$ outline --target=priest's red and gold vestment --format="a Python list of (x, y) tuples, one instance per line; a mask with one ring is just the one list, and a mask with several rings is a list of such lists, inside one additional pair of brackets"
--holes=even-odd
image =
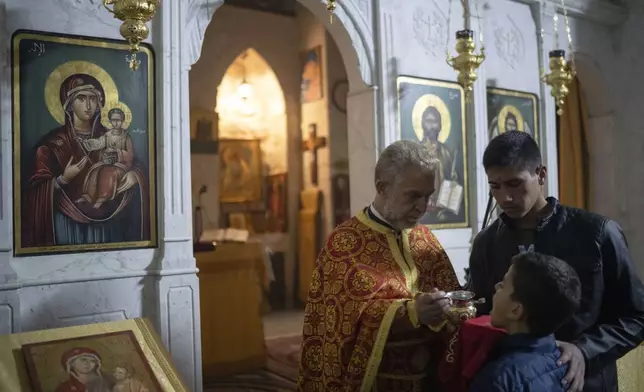
[(398, 392), (427, 391), (431, 370), (437, 367), (444, 349), (444, 336), (423, 326), (398, 334), (390, 330), (395, 319), (404, 318), (412, 324), (419, 325), (413, 298), (417, 292), (429, 292), (434, 288), (445, 291), (459, 290), (460, 286), (448, 257), (436, 238), (427, 227), (420, 225), (397, 234), (392, 229), (377, 222), (364, 211), (334, 229), (319, 257), (310, 285), (305, 314), (298, 392), (356, 392), (379, 391)]

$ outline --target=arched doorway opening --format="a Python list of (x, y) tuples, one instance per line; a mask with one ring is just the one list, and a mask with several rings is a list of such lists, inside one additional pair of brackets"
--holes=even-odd
[[(323, 239), (336, 224), (371, 197), (371, 178), (352, 174), (369, 170), (375, 165), (375, 89), (371, 87), (373, 55), (367, 31), (349, 11), (351, 5), (340, 6), (333, 24), (329, 25), (324, 2), (301, 0), (289, 16), (226, 4), (216, 10), (208, 29), (203, 29), (200, 57), (189, 73), (191, 111), (210, 113), (214, 120), (219, 148), (210, 165), (195, 167), (193, 154), (193, 198), (205, 205), (209, 202), (212, 217), (206, 230), (226, 232), (218, 248), (213, 263), (222, 262), (227, 256), (232, 272), (209, 272), (208, 264), (199, 253), (195, 254), (200, 274), (203, 364), (205, 382), (257, 369), (275, 355), (270, 350), (275, 340), (264, 342), (264, 338), (290, 338), (301, 333), (301, 312), (279, 313), (271, 319), (276, 310), (296, 308), (303, 303), (316, 256)], [(240, 167), (250, 167), (254, 159), (234, 165), (224, 160), (224, 147), (233, 143), (258, 142), (261, 162), (259, 196), (229, 197), (227, 166), (239, 178)], [(233, 216), (242, 215), (247, 237), (241, 240), (225, 236), (238, 226)], [(255, 111), (241, 107), (250, 105), (250, 97), (242, 99), (239, 93), (242, 85), (250, 85), (257, 101)], [(212, 184), (217, 190), (205, 197), (198, 198), (204, 180), (200, 177), (217, 178)], [(274, 211), (286, 211), (283, 227), (267, 227)], [(272, 197), (281, 187), (268, 184), (271, 176), (282, 176), (281, 188), (285, 197)], [(277, 350), (298, 348), (299, 344), (287, 339), (277, 344)], [(307, 199), (309, 194), (316, 194), (315, 213), (310, 215)], [(269, 78), (273, 87), (264, 89), (259, 82)], [(272, 74), (272, 78), (257, 77), (263, 72)], [(222, 311), (231, 308), (244, 309), (237, 312)], [(261, 307), (265, 320), (259, 320)]]

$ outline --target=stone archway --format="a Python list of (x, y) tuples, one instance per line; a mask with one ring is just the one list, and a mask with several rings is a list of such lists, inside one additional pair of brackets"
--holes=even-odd
[[(360, 9), (352, 2), (337, 2), (333, 23), (329, 23), (329, 17), (324, 0), (297, 0), (323, 23), (335, 41), (344, 62), (349, 82), (349, 93), (347, 102), (348, 114), (348, 143), (350, 147), (349, 166), (351, 182), (351, 207), (354, 212), (371, 202), (373, 183), (371, 176), (364, 176), (363, 173), (373, 171), (377, 157), (377, 97), (375, 57), (374, 42), (371, 26), (371, 13), (369, 4), (362, 1)], [(200, 57), (206, 29), (210, 23), (214, 13), (223, 4), (223, 0), (193, 0), (187, 5), (183, 36), (183, 45), (182, 67), (189, 69)]]
[[(338, 2), (334, 15), (334, 23), (328, 24), (328, 14), (326, 10), (326, 0), (297, 0), (322, 22), (326, 24), (327, 30), (335, 40), (344, 61), (350, 85), (350, 92), (355, 93), (373, 85), (375, 80), (374, 53), (374, 47), (372, 34), (364, 15), (366, 10), (360, 10), (351, 2)], [(205, 33), (214, 13), (223, 4), (222, 0), (213, 1), (209, 0), (193, 1), (189, 3), (185, 26), (188, 33), (184, 40), (186, 44), (186, 50), (185, 65), (190, 66), (200, 58)]]
[[(253, 139), (259, 137), (266, 142), (261, 144), (262, 156), (262, 161), (268, 174), (282, 173), (288, 170), (287, 158), (288, 154), (287, 143), (288, 130), (285, 94), (281, 84), (273, 69), (263, 56), (251, 47), (242, 51), (227, 67), (216, 90), (216, 104), (215, 111), (218, 115), (218, 130), (220, 138), (237, 139)], [(245, 84), (246, 90), (240, 89), (241, 84)]]
[[(159, 297), (157, 323), (162, 340), (169, 349), (179, 371), (185, 379), (189, 389), (198, 392), (202, 391), (200, 316), (197, 278), (194, 274), (195, 261), (192, 255), (192, 208), (190, 162), (190, 117), (189, 71), (200, 55), (206, 29), (216, 9), (223, 5), (223, 0), (168, 1), (160, 10), (152, 25), (152, 38), (157, 50), (157, 116), (160, 141), (159, 183), (163, 188), (163, 198), (158, 202), (164, 213), (159, 228), (163, 241), (158, 264), (159, 270), (175, 270), (188, 275), (179, 275), (176, 279), (163, 275), (158, 284)], [(348, 141), (350, 146), (351, 206), (354, 212), (371, 202), (373, 194), (373, 179), (363, 173), (373, 171), (377, 157), (376, 142), (376, 109), (377, 97), (375, 57), (370, 17), (372, 13), (368, 2), (361, 0), (359, 8), (351, 2), (338, 2), (333, 25), (329, 25), (324, 0), (298, 0), (324, 23), (336, 42), (343, 59), (349, 80), (350, 90), (347, 104), (348, 116)], [(181, 308), (191, 311), (190, 317), (177, 316), (178, 308), (172, 306), (175, 300), (184, 301), (190, 292), (190, 305)], [(192, 329), (192, 334), (184, 332)]]

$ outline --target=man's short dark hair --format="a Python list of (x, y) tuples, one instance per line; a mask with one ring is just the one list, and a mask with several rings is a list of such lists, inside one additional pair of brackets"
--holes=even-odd
[(489, 143), (485, 150), (483, 157), (483, 165), (485, 170), (494, 167), (499, 167), (503, 168), (510, 167), (517, 169), (521, 171), (526, 170), (533, 171), (542, 165), (541, 153), (539, 147), (536, 142), (528, 133), (520, 131), (508, 131), (493, 138)]
[(539, 336), (545, 336), (556, 332), (573, 314), (579, 307), (581, 296), (581, 284), (578, 276), (574, 269), (567, 263), (555, 257), (533, 252), (527, 252), (516, 255), (513, 259), (513, 289), (512, 298), (523, 305), (526, 315), (526, 322), (531, 334)]

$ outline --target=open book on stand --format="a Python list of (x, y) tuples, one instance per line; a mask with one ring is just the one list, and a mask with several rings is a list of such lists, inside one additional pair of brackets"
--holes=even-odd
[(463, 198), (464, 188), (459, 184), (455, 181), (448, 180), (444, 180), (441, 184), (437, 200), (437, 205), (442, 208), (446, 209), (456, 215), (459, 213)]
[[(461, 185), (455, 180), (443, 180), (440, 186), (437, 201), (437, 206), (446, 209), (456, 215), (458, 216), (464, 195), (464, 187)], [(455, 178), (456, 166), (456, 159), (459, 155), (455, 153), (455, 158), (452, 162), (451, 172), (454, 179)]]
[(248, 241), (249, 235), (249, 231), (241, 229), (228, 228), (226, 229), (215, 229), (205, 230), (201, 236), (198, 242), (235, 242), (244, 243)]

